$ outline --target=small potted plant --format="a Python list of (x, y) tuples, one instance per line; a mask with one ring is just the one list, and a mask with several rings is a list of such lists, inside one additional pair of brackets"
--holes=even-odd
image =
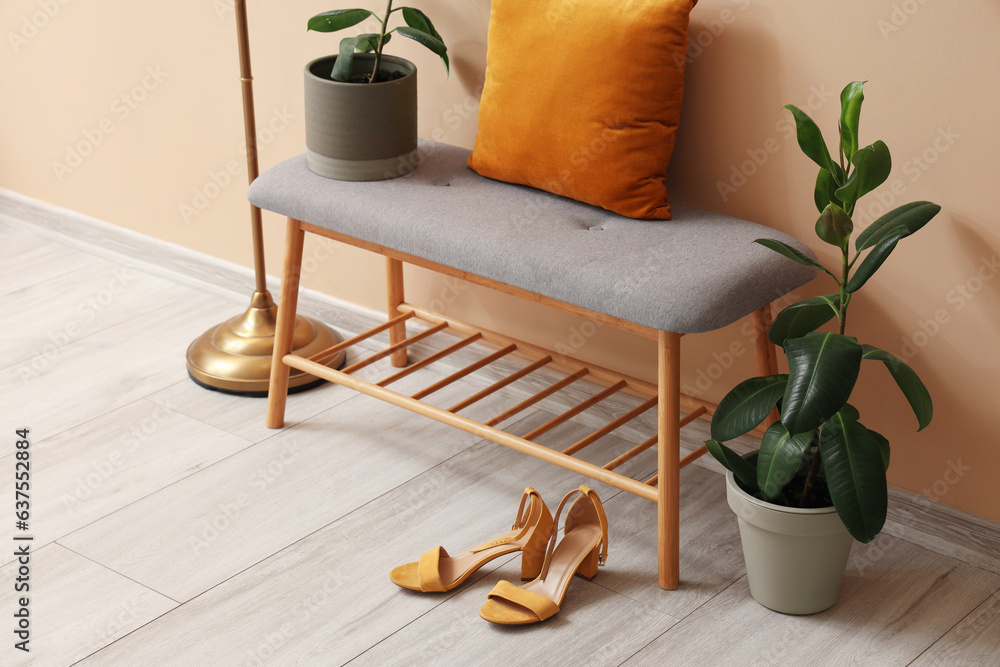
[[(890, 451), (888, 439), (861, 424), (859, 411), (849, 402), (864, 361), (880, 362), (888, 369), (916, 416), (920, 430), (933, 418), (930, 394), (914, 371), (895, 355), (846, 335), (848, 307), (859, 290), (869, 281), (901, 240), (919, 230), (941, 210), (931, 202), (910, 202), (882, 216), (854, 238), (852, 215), (859, 199), (884, 183), (891, 171), (890, 151), (881, 140), (859, 149), (858, 130), (865, 82), (852, 82), (842, 91), (837, 160), (830, 152), (817, 124), (805, 113), (792, 105), (784, 107), (793, 113), (800, 149), (820, 167), (813, 196), (820, 215), (815, 227), (818, 239), (839, 249), (842, 259), (834, 272), (788, 245), (764, 238), (755, 241), (797, 262), (820, 269), (836, 282), (836, 292), (793, 303), (775, 316), (768, 338), (784, 350), (790, 373), (751, 378), (735, 387), (721, 401), (713, 417), (707, 448), (727, 469), (727, 497), (739, 520), (751, 594), (763, 605), (784, 613), (803, 614), (825, 610), (836, 602), (853, 539), (868, 543), (882, 530), (887, 514), (887, 480)], [(747, 433), (770, 418), (773, 422), (763, 435), (759, 451), (742, 458), (722, 443)], [(818, 331), (834, 319), (835, 331)]]
[[(382, 54), (394, 33), (412, 39), (441, 57), (447, 71), (449, 67), (447, 48), (429, 18), (422, 11), (409, 7), (393, 7), (393, 1), (389, 0), (383, 17), (365, 9), (343, 9), (320, 13), (309, 20), (307, 29), (320, 32), (333, 32), (353, 27), (370, 18), (379, 22), (379, 31), (342, 39), (338, 54), (313, 60), (305, 67), (305, 101), (307, 164), (313, 172), (332, 179), (354, 181), (382, 180), (404, 175), (417, 166), (417, 78), (415, 65), (403, 59)], [(390, 17), (400, 11), (405, 25), (388, 30)]]

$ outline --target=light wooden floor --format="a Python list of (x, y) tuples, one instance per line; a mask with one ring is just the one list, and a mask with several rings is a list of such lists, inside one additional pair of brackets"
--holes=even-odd
[[(183, 352), (194, 337), (247, 303), (116, 262), (0, 222), (0, 289), (6, 303), (0, 336), (0, 401), (7, 444), (0, 451), (0, 503), (13, 503), (13, 429), (31, 428), (33, 473), (32, 650), (29, 656), (12, 648), (13, 548), (0, 547), (3, 612), (0, 664), (161, 666), (236, 665), (807, 665), (820, 664), (921, 665), (1000, 664), (1000, 575), (885, 534), (869, 545), (855, 545), (839, 605), (820, 615), (796, 618), (767, 611), (749, 597), (735, 519), (725, 503), (723, 479), (712, 465), (693, 466), (682, 472), (682, 587), (669, 593), (655, 587), (654, 505), (600, 486), (612, 528), (609, 564), (592, 582), (575, 579), (561, 613), (543, 625), (516, 629), (495, 627), (479, 619), (478, 608), (498, 579), (517, 577), (518, 560), (501, 558), (452, 594), (420, 595), (397, 589), (387, 571), (438, 544), (459, 551), (508, 528), (524, 485), (533, 485), (553, 504), (581, 478), (339, 387), (328, 386), (290, 398), (287, 428), (274, 432), (263, 427), (264, 402), (201, 390), (186, 378)], [(586, 452), (601, 463), (629, 444), (609, 436)], [(653, 451), (630, 462), (623, 472), (644, 480), (656, 469)], [(523, 433), (549, 417), (542, 409), (524, 416), (511, 430)], [(473, 377), (439, 396), (441, 405), (471, 392)], [(592, 430), (572, 422), (551, 434), (558, 441)], [(437, 374), (424, 370), (405, 381), (413, 390), (435, 381)], [(494, 413), (513, 393), (486, 401), (478, 410)]]

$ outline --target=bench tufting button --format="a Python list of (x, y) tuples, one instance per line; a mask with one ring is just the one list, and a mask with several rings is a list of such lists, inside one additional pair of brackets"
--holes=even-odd
[(435, 184), (438, 187), (448, 187), (451, 185), (450, 182), (446, 181), (440, 181)]

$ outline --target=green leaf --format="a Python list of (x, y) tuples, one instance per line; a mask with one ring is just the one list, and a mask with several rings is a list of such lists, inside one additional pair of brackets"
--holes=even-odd
[(832, 203), (825, 208), (816, 224), (815, 230), (819, 238), (829, 244), (846, 250), (854, 227), (851, 217), (838, 204)]
[(841, 115), (840, 124), (841, 152), (850, 161), (859, 146), (859, 126), (861, 109), (864, 98), (863, 87), (866, 82), (856, 81), (847, 85), (841, 93)]
[(358, 37), (349, 37), (341, 40), (339, 54), (335, 62), (333, 71), (331, 76), (334, 81), (346, 82), (351, 75), (353, 67), (354, 55), (358, 40)]
[(911, 234), (916, 232), (934, 217), (942, 208), (938, 205), (924, 200), (903, 205), (883, 215), (862, 232), (856, 239), (856, 248), (858, 252), (862, 251), (879, 243), (883, 237), (898, 227), (904, 228)]
[(786, 340), (800, 338), (806, 334), (814, 331), (834, 317), (838, 315), (840, 299), (840, 294), (833, 294), (813, 297), (790, 305), (781, 311), (774, 319), (770, 328), (768, 336), (772, 343), (783, 347)]
[[(378, 49), (380, 35), (376, 33), (357, 35), (355, 50), (361, 53), (369, 53)], [(387, 33), (383, 40), (383, 46), (389, 42), (391, 34)]]
[(849, 399), (859, 373), (863, 347), (854, 338), (838, 334), (813, 332), (799, 338), (787, 340), (784, 346), (790, 369), (782, 405), (782, 422), (790, 433), (799, 434), (818, 428), (828, 419), (840, 410)]
[(818, 210), (821, 214), (829, 204), (833, 203), (842, 206), (841, 202), (836, 196), (836, 192), (839, 186), (831, 173), (825, 169), (820, 169), (818, 173), (814, 194), (814, 200)]
[(421, 44), (442, 58), (447, 71), (450, 75), (450, 64), (447, 55), (447, 48), (443, 42), (437, 37), (425, 31), (415, 28), (406, 26), (402, 26), (394, 30), (401, 35), (414, 40)]
[(306, 29), (319, 32), (332, 32), (351, 27), (358, 24), (370, 17), (378, 18), (372, 11), (361, 9), (342, 9), (321, 13), (309, 19)]
[(858, 291), (874, 274), (878, 270), (894, 249), (899, 240), (909, 235), (909, 231), (902, 227), (895, 227), (890, 233), (883, 236), (878, 244), (866, 256), (849, 281), (845, 289), (850, 293)]
[(781, 494), (784, 487), (792, 478), (798, 470), (816, 435), (816, 430), (792, 436), (780, 421), (770, 426), (763, 436), (757, 462), (757, 487), (766, 500), (773, 500)]
[(834, 275), (821, 264), (793, 247), (783, 242), (771, 239), (756, 239), (754, 242), (781, 254), (786, 257), (804, 265), (820, 269), (827, 273), (836, 279)]
[(878, 445), (880, 454), (882, 458), (886, 471), (888, 470), (890, 463), (890, 457), (891, 453), (889, 440), (881, 434), (871, 429), (868, 429), (869, 433), (874, 439)]
[[(404, 21), (411, 27), (429, 34), (437, 39), (444, 45), (444, 41), (440, 34), (433, 25), (430, 19), (424, 13), (417, 9), (408, 7), (401, 8)], [(446, 52), (440, 54), (447, 70), (450, 74), (450, 65), (449, 58)]]
[(879, 441), (869, 430), (857, 421), (847, 418), (839, 412), (825, 425), (820, 434), (820, 450), (831, 497), (841, 519), (853, 537), (863, 543), (869, 542), (882, 530), (887, 514), (887, 490), (886, 471)]
[(814, 121), (804, 112), (793, 105), (787, 105), (783, 108), (790, 110), (793, 115), (796, 125), (798, 143), (804, 154), (815, 162), (818, 166), (836, 174), (835, 164), (830, 155), (828, 148), (820, 130)]
[(733, 472), (736, 477), (751, 494), (757, 491), (756, 472), (752, 464), (732, 450), (716, 440), (711, 439), (704, 442), (707, 449), (724, 467)]
[(860, 419), (860, 413), (857, 408), (847, 402), (839, 412), (847, 418), (849, 419), (858, 420)]
[(722, 400), (718, 406), (711, 422), (711, 434), (713, 439), (720, 441), (730, 440), (748, 432), (764, 421), (784, 392), (788, 375), (773, 375), (769, 376), (751, 378), (734, 387)]
[(919, 430), (923, 429), (931, 422), (933, 415), (933, 405), (929, 392), (913, 369), (900, 359), (891, 353), (869, 345), (863, 345), (863, 359), (883, 362), (904, 395), (918, 420)]
[(846, 205), (852, 207), (862, 197), (884, 183), (890, 174), (892, 165), (890, 152), (885, 143), (880, 140), (854, 153), (850, 162), (856, 167), (847, 182), (835, 194)]

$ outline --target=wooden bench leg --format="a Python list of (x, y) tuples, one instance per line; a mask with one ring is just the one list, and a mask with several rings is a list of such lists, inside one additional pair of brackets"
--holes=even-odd
[[(398, 308), (404, 301), (403, 265), (401, 261), (387, 257), (387, 280), (388, 316), (390, 320), (400, 314)], [(406, 339), (406, 327), (404, 322), (389, 328), (390, 345), (396, 344)], [(391, 364), (395, 367), (405, 367), (408, 363), (408, 356), (407, 349), (403, 348), (391, 354)]]
[(675, 590), (679, 584), (679, 505), (680, 399), (680, 334), (660, 331), (658, 338), (658, 570), (658, 584), (663, 590)]
[(284, 415), (289, 383), (290, 369), (283, 361), (284, 356), (292, 352), (304, 240), (304, 232), (297, 220), (289, 218), (287, 224), (284, 263), (284, 267), (274, 343), (269, 387), (267, 417), (266, 424), (268, 428), (281, 428), (284, 423)]

